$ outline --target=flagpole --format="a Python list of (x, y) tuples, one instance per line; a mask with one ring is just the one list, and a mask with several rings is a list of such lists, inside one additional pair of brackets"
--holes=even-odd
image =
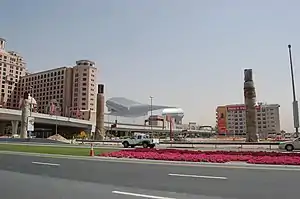
[(58, 127), (58, 123), (57, 125), (58, 120), (57, 115), (57, 107), (55, 107), (56, 123), (55, 126), (56, 124), (55, 129), (56, 127), (55, 131), (55, 135), (57, 135)]

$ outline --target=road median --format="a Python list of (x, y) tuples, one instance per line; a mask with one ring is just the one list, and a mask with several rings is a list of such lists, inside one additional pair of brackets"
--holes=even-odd
[[(89, 156), (90, 150), (89, 148), (76, 147), (72, 147), (52, 146), (46, 146), (48, 145), (42, 146), (25, 145), (9, 144), (0, 144), (0, 151), (4, 151), (23, 152), (35, 153), (50, 154), (66, 155), (81, 156)], [(101, 154), (103, 153), (117, 151), (117, 149), (98, 148), (94, 148), (95, 152), (95, 154)]]
[(282, 165), (300, 165), (300, 154), (291, 152), (285, 153), (277, 152), (255, 151), (201, 151), (189, 150), (167, 149), (136, 149), (134, 150), (124, 150), (106, 153), (102, 153), (100, 156), (108, 157), (125, 158), (145, 159), (156, 160), (175, 161), (192, 162), (202, 162), (219, 163), (238, 162), (242, 162), (250, 164), (259, 164)]

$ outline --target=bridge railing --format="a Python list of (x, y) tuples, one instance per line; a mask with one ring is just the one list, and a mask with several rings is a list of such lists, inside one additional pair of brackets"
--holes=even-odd
[[(84, 124), (92, 125), (92, 122), (87, 120), (83, 120), (75, 118), (59, 116), (46, 114), (42, 113), (32, 112), (32, 116), (37, 118), (40, 119), (44, 119), (57, 120), (59, 122), (71, 122), (75, 123)], [(2, 113), (17, 116), (21, 116), (21, 110), (9, 109), (4, 108), (0, 108), (0, 113)]]
[[(220, 145), (221, 146), (233, 146), (238, 147), (242, 149), (246, 146), (263, 146), (271, 150), (275, 147), (277, 149), (280, 142), (248, 142), (228, 141), (213, 141), (201, 142), (181, 141), (161, 141), (160, 144), (163, 145), (169, 145), (170, 147), (179, 148), (194, 148), (198, 146), (196, 145), (205, 146), (213, 146), (213, 148), (218, 149)], [(85, 143), (97, 143), (101, 144), (106, 145), (112, 144), (121, 146), (122, 142), (122, 140), (101, 140), (103, 141), (95, 140), (84, 140), (78, 139), (75, 141)]]

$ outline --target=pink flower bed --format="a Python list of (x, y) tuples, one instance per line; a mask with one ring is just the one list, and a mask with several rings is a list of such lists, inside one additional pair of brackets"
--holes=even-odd
[(249, 163), (254, 164), (265, 164), (288, 165), (300, 165), (300, 153), (288, 153), (272, 152), (268, 152), (260, 151), (262, 152), (242, 151), (195, 151), (187, 150), (165, 149), (148, 149), (138, 148), (133, 150), (124, 150), (113, 152), (101, 154), (100, 156), (109, 157), (126, 158), (145, 159), (157, 160), (176, 161), (199, 162), (224, 163), (234, 161), (240, 161)]

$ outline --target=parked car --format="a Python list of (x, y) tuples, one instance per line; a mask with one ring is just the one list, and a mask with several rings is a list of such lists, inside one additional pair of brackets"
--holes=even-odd
[(20, 135), (16, 134), (14, 134), (10, 137), (13, 138), (20, 138)]
[(299, 150), (300, 150), (300, 138), (297, 138), (289, 141), (281, 142), (279, 144), (279, 149), (288, 151)]

